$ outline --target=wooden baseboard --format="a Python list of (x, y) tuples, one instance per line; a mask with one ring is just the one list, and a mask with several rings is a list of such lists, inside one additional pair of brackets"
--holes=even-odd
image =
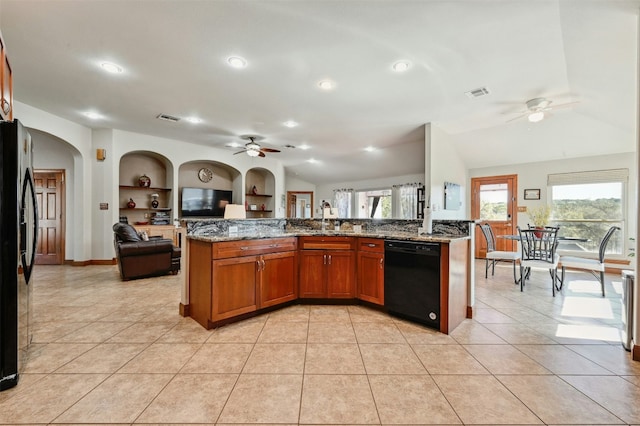
[(179, 314), (183, 317), (189, 317), (190, 315), (190, 307), (191, 306), (180, 303), (179, 306)]
[(64, 263), (66, 265), (75, 266), (79, 266), (102, 265), (117, 265), (117, 261), (114, 257), (113, 259), (97, 260), (78, 261), (70, 260), (65, 260)]
[(631, 349), (632, 355), (632, 359), (635, 361), (640, 361), (640, 346), (636, 345), (637, 344), (632, 344), (632, 351)]
[(471, 306), (467, 306), (466, 317), (466, 318), (470, 319), (473, 318), (473, 307)]

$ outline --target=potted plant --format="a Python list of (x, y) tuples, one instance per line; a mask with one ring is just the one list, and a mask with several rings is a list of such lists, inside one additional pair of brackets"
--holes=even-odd
[(551, 213), (551, 207), (545, 204), (526, 209), (527, 213), (535, 228), (543, 229), (548, 223)]

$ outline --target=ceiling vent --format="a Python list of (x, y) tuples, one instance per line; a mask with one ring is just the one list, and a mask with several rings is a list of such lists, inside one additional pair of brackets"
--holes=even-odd
[(294, 145), (288, 144), (283, 146), (286, 148), (292, 149), (297, 148)]
[(160, 114), (155, 118), (162, 120), (173, 122), (177, 122), (181, 119), (167, 114)]
[(485, 87), (481, 87), (464, 93), (470, 98), (476, 98), (487, 95), (491, 92)]

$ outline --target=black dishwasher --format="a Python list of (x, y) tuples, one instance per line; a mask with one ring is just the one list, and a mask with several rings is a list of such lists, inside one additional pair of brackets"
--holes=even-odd
[(385, 240), (384, 300), (386, 309), (389, 313), (415, 321), (436, 329), (440, 329), (440, 244), (436, 243), (390, 240)]

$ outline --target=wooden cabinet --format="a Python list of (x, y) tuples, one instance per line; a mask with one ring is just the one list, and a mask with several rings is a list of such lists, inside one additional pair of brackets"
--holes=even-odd
[(0, 72), (0, 117), (4, 120), (11, 121), (13, 118), (13, 78), (11, 65), (10, 65), (6, 51), (6, 46), (1, 37), (0, 39), (0, 59), (1, 63)]
[(350, 237), (300, 237), (299, 296), (303, 298), (355, 298), (355, 254), (353, 250), (354, 239)]
[(259, 271), (258, 282), (259, 296), (260, 300), (259, 307), (262, 308), (271, 306), (297, 299), (297, 285), (296, 275), (297, 269), (295, 251), (287, 251), (289, 252), (267, 254), (260, 256), (259, 262), (263, 265)]
[(258, 255), (218, 260), (212, 261), (212, 302), (211, 321), (216, 321), (255, 311), (258, 305), (256, 286), (256, 276), (259, 272), (259, 262)]
[(384, 240), (380, 239), (363, 238), (359, 238), (357, 246), (358, 247), (357, 260), (357, 297), (362, 300), (370, 302), (379, 305), (384, 305)]
[(137, 232), (146, 232), (149, 237), (155, 237), (159, 236), (166, 239), (171, 239), (176, 246), (181, 246), (181, 238), (180, 233), (182, 230), (182, 228), (177, 228), (172, 225), (133, 225)]
[[(296, 238), (276, 238), (271, 239), (243, 240), (213, 243), (205, 243), (195, 240), (189, 240), (189, 269), (190, 315), (203, 326), (210, 328), (220, 321), (293, 300), (297, 299), (297, 243)], [(210, 262), (210, 273), (201, 273), (204, 262)], [(195, 261), (201, 264), (192, 266)]]

